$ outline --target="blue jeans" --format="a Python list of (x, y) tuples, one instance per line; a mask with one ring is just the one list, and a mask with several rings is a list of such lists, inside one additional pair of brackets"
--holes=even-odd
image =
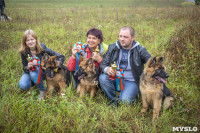
[[(119, 96), (119, 100), (123, 102), (128, 102), (129, 104), (134, 103), (134, 102), (137, 97), (139, 90), (139, 88), (137, 84), (133, 81), (131, 81), (123, 80), (123, 84), (124, 90), (121, 91)], [(103, 74), (100, 75), (99, 80), (101, 88), (105, 93), (107, 95), (109, 102), (110, 100), (112, 104), (113, 103), (117, 102), (118, 98), (116, 96), (116, 90), (115, 85), (116, 87), (115, 80), (111, 80), (109, 79), (109, 75), (103, 73)]]
[[(37, 71), (30, 71), (30, 73), (23, 73), (21, 78), (19, 82), (19, 88), (23, 90), (26, 90), (30, 88), (31, 86), (31, 81), (32, 83), (35, 79), (37, 74)], [(34, 85), (38, 86), (37, 87), (40, 91), (44, 91), (45, 89), (43, 83), (44, 73), (42, 69), (41, 72), (40, 83), (38, 84), (34, 83)]]
[(3, 14), (4, 12), (4, 6), (2, 5), (0, 5), (0, 10)]

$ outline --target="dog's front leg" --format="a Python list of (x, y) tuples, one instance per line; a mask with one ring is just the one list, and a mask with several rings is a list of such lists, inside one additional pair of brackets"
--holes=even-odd
[(143, 116), (145, 112), (147, 112), (149, 105), (147, 101), (147, 98), (145, 94), (142, 94), (142, 108), (141, 112)]
[(86, 88), (85, 84), (81, 84), (80, 87), (80, 97), (83, 97), (85, 90), (85, 86)]
[(60, 92), (58, 93), (62, 96), (65, 95), (64, 92), (65, 86), (66, 88), (66, 83), (64, 82), (59, 82)]
[(54, 85), (48, 84), (48, 96), (51, 97), (54, 89), (56, 87), (52, 86)]
[(154, 100), (153, 103), (153, 117), (152, 121), (153, 121), (158, 118), (160, 110), (161, 110), (162, 100), (161, 98), (158, 98)]
[(80, 93), (80, 83), (77, 87), (77, 93)]
[(96, 91), (96, 85), (92, 85), (91, 87), (90, 96), (92, 98), (94, 98)]

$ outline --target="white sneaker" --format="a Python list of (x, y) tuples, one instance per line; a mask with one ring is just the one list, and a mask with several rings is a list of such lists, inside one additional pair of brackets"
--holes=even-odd
[(43, 100), (44, 99), (44, 95), (45, 91), (40, 91), (40, 98), (37, 99), (39, 100)]

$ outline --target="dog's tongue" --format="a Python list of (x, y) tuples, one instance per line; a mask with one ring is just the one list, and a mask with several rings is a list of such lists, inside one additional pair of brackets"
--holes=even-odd
[(78, 77), (78, 80), (82, 79), (85, 75), (86, 74), (82, 74), (82, 75)]
[(166, 82), (166, 80), (158, 76), (155, 77), (160, 81), (165, 84)]

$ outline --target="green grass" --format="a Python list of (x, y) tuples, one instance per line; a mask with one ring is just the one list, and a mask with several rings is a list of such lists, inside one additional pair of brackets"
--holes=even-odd
[[(199, 86), (190, 82), (190, 79), (195, 78), (180, 75), (181, 72), (189, 72), (186, 70), (180, 70), (171, 66), (174, 62), (171, 60), (166, 52), (167, 45), (171, 45), (168, 42), (173, 36), (177, 32), (189, 23), (190, 17), (200, 9), (191, 7), (181, 7), (181, 2), (173, 0), (148, 1), (130, 0), (125, 2), (121, 0), (116, 1), (112, 0), (101, 0), (95, 1), (91, 0), (83, 1), (75, 0), (71, 1), (59, 0), (57, 2), (52, 0), (29, 0), (25, 1), (21, 0), (7, 0), (5, 12), (14, 20), (10, 22), (0, 22), (0, 68), (0, 87), (1, 91), (0, 104), (0, 132), (89, 132), (168, 132), (172, 132), (173, 127), (198, 127), (200, 130), (199, 115), (200, 108), (199, 99)], [(91, 100), (87, 94), (82, 100), (77, 95), (75, 91), (70, 87), (66, 88), (66, 97), (63, 99), (56, 95), (51, 99), (47, 99), (43, 101), (38, 101), (38, 90), (36, 89), (29, 93), (22, 93), (18, 86), (19, 80), (22, 74), (22, 70), (21, 57), (17, 51), (21, 43), (23, 32), (27, 29), (31, 28), (38, 34), (40, 42), (45, 44), (50, 48), (66, 56), (65, 64), (67, 63), (73, 44), (78, 41), (86, 43), (86, 33), (91, 27), (96, 27), (102, 30), (104, 37), (104, 43), (108, 44), (116, 42), (120, 28), (125, 25), (129, 25), (135, 28), (136, 34), (136, 40), (150, 52), (152, 56), (165, 56), (165, 63), (170, 76), (168, 80), (167, 85), (175, 96), (175, 103), (173, 108), (168, 111), (161, 111), (161, 114), (157, 122), (152, 123), (152, 108), (143, 118), (140, 114), (141, 106), (141, 98), (135, 105), (121, 105), (117, 108), (109, 107), (108, 100), (99, 89), (97, 97)]]

